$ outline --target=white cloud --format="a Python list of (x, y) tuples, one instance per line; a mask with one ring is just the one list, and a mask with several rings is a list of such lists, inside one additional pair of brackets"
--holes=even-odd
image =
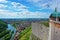
[(31, 2), (36, 3), (40, 1), (41, 0), (29, 0), (26, 2)]
[(45, 3), (40, 6), (44, 7), (47, 7), (48, 3)]
[(5, 0), (0, 0), (0, 2), (1, 2), (5, 3), (9, 1)]
[(60, 13), (60, 0), (53, 0), (49, 3), (50, 7), (49, 8), (53, 10), (55, 10), (56, 6), (57, 8), (57, 9)]
[(5, 1), (7, 0), (0, 0), (0, 2)]
[[(47, 13), (39, 12), (31, 12), (27, 11), (19, 12), (11, 12), (7, 10), (0, 10), (0, 18), (45, 18), (46, 17), (47, 19)], [(44, 17), (44, 15), (45, 15), (45, 16)]]
[(13, 12), (7, 11), (9, 10), (0, 10), (0, 18), (13, 18), (17, 16), (17, 14)]
[(17, 13), (18, 17), (23, 18), (48, 18), (49, 14), (48, 16), (47, 13), (41, 12), (19, 12), (21, 13)]
[(26, 1), (29, 2), (38, 7), (45, 6), (46, 6), (46, 5), (48, 2), (48, 0), (30, 0)]
[(11, 2), (11, 5), (15, 8), (16, 8), (20, 9), (18, 8), (23, 9), (27, 7), (25, 6), (20, 3), (15, 2)]
[(19, 3), (13, 2), (10, 4), (14, 6), (12, 7), (16, 7), (20, 4)]
[[(15, 11), (15, 9), (19, 11), (22, 11), (20, 12), (11, 12), (11, 10), (9, 11), (10, 10), (5, 10), (1, 9), (3, 10), (0, 9), (0, 18), (44, 18), (48, 17), (47, 13), (41, 12), (31, 12), (26, 8), (29, 8), (19, 3), (14, 2), (12, 2), (8, 4), (11, 4), (13, 6), (8, 6), (8, 5), (6, 6), (6, 5), (0, 4), (1, 5), (0, 8), (2, 7), (3, 9), (5, 6), (7, 7), (7, 6), (10, 8), (13, 10), (14, 9)], [(40, 6), (44, 6), (48, 3), (42, 5)], [(35, 0), (38, 1), (36, 3), (39, 1)]]
[[(58, 6), (58, 12), (60, 9), (60, 0), (27, 0), (27, 2), (29, 2), (35, 6), (40, 8), (41, 6), (43, 10), (44, 9), (49, 8), (53, 10), (54, 10), (56, 6), (57, 8)], [(49, 6), (49, 7), (48, 8), (48, 6)]]
[[(7, 9), (7, 7), (9, 11), (9, 8), (11, 12), (11, 10), (20, 11), (26, 11), (28, 7), (25, 6), (20, 3), (16, 2), (7, 1), (8, 4), (3, 3), (5, 4), (0, 4), (0, 9), (5, 9), (3, 8)], [(5, 0), (5, 1), (6, 1), (7, 0)]]
[(26, 11), (28, 7), (25, 6), (20, 3), (15, 2), (11, 2), (12, 8), (16, 9), (18, 11)]
[(0, 4), (0, 8), (6, 8), (7, 6), (3, 4)]

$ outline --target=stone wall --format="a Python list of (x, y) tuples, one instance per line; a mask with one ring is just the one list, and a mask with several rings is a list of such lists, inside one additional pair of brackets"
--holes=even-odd
[(40, 22), (34, 22), (36, 23), (32, 22), (32, 32), (34, 35), (42, 40), (48, 40), (49, 30), (49, 28), (45, 26), (44, 25), (39, 23)]
[(59, 22), (54, 21), (50, 21), (50, 27), (49, 36), (49, 40), (60, 40), (60, 26)]

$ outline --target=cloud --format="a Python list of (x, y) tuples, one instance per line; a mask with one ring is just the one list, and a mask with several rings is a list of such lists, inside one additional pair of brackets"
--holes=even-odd
[(5, 0), (0, 0), (0, 2), (7, 1)]
[(0, 8), (6, 8), (7, 6), (3, 4), (0, 4)]
[(29, 2), (36, 6), (37, 7), (45, 6), (44, 7), (48, 4), (48, 1), (46, 0), (30, 0), (26, 1)]
[(11, 5), (15, 8), (20, 5), (20, 3), (12, 2), (11, 1)]
[(58, 12), (60, 8), (60, 0), (28, 0), (26, 1), (32, 4), (38, 8), (47, 9), (49, 9), (54, 10), (57, 6), (58, 8)]
[(0, 2), (5, 3), (9, 1), (6, 0), (0, 0)]
[(9, 10), (0, 10), (0, 18), (13, 18), (17, 16), (17, 14), (13, 12), (7, 11)]
[(49, 7), (49, 8), (53, 10), (54, 11), (57, 6), (57, 9), (60, 13), (60, 0), (52, 0), (51, 2), (50, 0)]
[(28, 8), (20, 3), (15, 2), (11, 2), (11, 5), (15, 8), (16, 8), (20, 9), (18, 8), (23, 9)]
[[(21, 3), (8, 1), (5, 3), (0, 3), (0, 9), (7, 9), (11, 11), (15, 11), (20, 12), (18, 11), (23, 11), (27, 10), (28, 7), (21, 4)], [(7, 0), (5, 0), (5, 1), (6, 1)]]
[[(15, 2), (7, 1), (8, 4), (0, 4), (1, 5), (0, 8), (0, 18), (47, 18), (49, 14), (47, 13), (41, 12), (37, 12), (39, 11), (33, 12), (29, 11), (27, 6), (22, 5), (21, 3)], [(44, 7), (44, 6), (48, 4), (46, 3), (42, 5), (40, 5)], [(6, 1), (7, 0), (5, 0), (5, 1)], [(35, 0), (38, 1), (36, 3), (39, 1)], [(2, 9), (1, 10), (1, 8), (2, 8)], [(4, 10), (4, 8), (5, 8), (5, 9)]]
[[(47, 19), (47, 14), (42, 12), (31, 12), (27, 11), (21, 12), (11, 12), (7, 10), (0, 10), (0, 18), (45, 18), (46, 17)], [(45, 16), (44, 17), (44, 15), (45, 15)]]
[(26, 2), (31, 2), (36, 3), (40, 1), (41, 0), (29, 0)]

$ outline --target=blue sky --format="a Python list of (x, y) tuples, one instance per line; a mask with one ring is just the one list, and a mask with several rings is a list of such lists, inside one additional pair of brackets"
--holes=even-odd
[(50, 14), (54, 11), (55, 7), (59, 7), (57, 8), (59, 12), (60, 8), (60, 0), (0, 0), (0, 18), (49, 18)]

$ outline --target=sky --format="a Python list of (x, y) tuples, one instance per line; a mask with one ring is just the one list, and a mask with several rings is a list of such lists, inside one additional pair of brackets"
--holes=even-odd
[(50, 14), (55, 10), (56, 6), (58, 11), (60, 10), (60, 0), (0, 0), (0, 18), (49, 18)]

